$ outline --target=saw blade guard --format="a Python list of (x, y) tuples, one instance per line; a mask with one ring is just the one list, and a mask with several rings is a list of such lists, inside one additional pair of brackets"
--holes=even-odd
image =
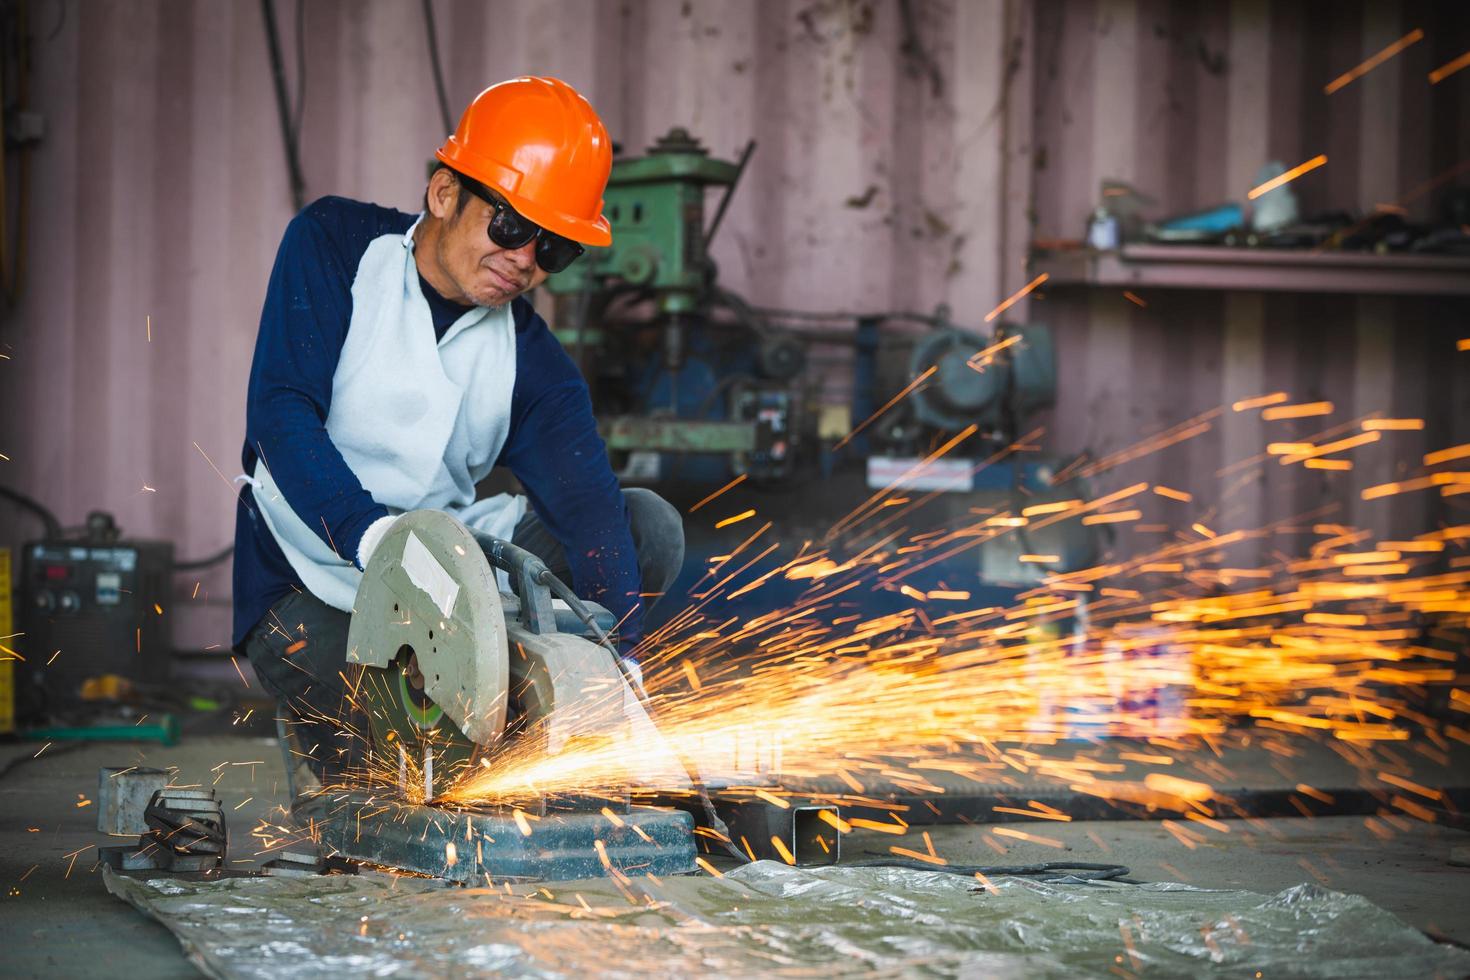
[(369, 560), (357, 593), (348, 636), (347, 663), (385, 669), (409, 657), (421, 675), (426, 727), (433, 722), (426, 714), (441, 710), (469, 739), (482, 746), (493, 746), (505, 732), (509, 689), (509, 644), (504, 611), (493, 569), (469, 528), (442, 511), (420, 510), (404, 514), (393, 523)]

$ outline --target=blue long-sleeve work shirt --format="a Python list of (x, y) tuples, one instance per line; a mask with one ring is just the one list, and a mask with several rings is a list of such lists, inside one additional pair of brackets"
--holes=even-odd
[[(241, 459), (247, 474), (262, 457), (288, 503), (299, 514), (320, 515), (316, 533), (342, 556), (355, 556), (365, 528), (388, 512), (364, 487), (330, 439), (325, 425), (331, 403), (334, 376), (352, 319), (352, 282), (369, 243), (383, 235), (402, 235), (413, 225), (414, 214), (329, 196), (312, 203), (288, 224), (269, 280), (247, 392), (246, 436)], [(641, 634), (638, 564), (622, 494), (597, 431), (587, 387), (578, 370), (525, 297), (512, 301), (516, 346), (516, 370), (508, 435), (497, 464), (507, 466), (523, 485), (532, 507), (566, 551), (578, 594), (603, 604), (621, 621), (622, 647), (630, 650)], [(237, 648), (277, 599), (304, 587), (255, 507), (248, 485), (238, 500), (235, 543), (233, 643)], [(466, 309), (445, 299), (420, 278), (438, 339)]]

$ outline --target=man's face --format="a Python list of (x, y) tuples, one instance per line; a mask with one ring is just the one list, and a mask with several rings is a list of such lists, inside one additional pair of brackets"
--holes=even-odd
[[(536, 239), (518, 249), (506, 249), (496, 245), (489, 237), (488, 230), (493, 213), (492, 206), (466, 189), (447, 171), (439, 170), (431, 180), (428, 197), (430, 214), (438, 221), (439, 233), (431, 245), (433, 260), (439, 274), (425, 276), (446, 298), (469, 305), (492, 307), (500, 306), (545, 281), (548, 274), (535, 261)], [(464, 208), (459, 208), (458, 195), (464, 195)], [(444, 288), (446, 284), (458, 295), (451, 295)]]

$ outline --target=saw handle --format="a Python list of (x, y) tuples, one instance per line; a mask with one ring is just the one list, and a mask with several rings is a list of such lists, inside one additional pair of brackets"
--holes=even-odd
[(520, 599), (520, 617), (522, 626), (533, 635), (554, 632), (556, 628), (550, 583), (554, 577), (540, 558), (506, 540), (472, 530), (473, 535), (490, 564), (514, 577), (516, 591)]
[[(521, 623), (527, 631), (537, 635), (556, 631), (555, 613), (551, 603), (552, 594), (562, 599), (597, 639), (598, 644), (608, 652), (624, 678), (633, 683), (618, 651), (608, 636), (598, 625), (591, 612), (569, 587), (554, 575), (539, 557), (505, 540), (471, 529), (471, 533), (492, 565), (516, 577), (515, 587), (521, 602)], [(641, 690), (641, 683), (634, 689)]]

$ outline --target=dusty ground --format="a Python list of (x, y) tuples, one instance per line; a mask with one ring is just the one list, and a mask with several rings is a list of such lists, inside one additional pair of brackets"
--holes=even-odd
[[(232, 830), (233, 866), (244, 870), (258, 863), (248, 832), (276, 801), (281, 790), (281, 761), (274, 741), (258, 738), (194, 737), (172, 748), (125, 744), (90, 746), (24, 763), (0, 778), (0, 884), (5, 890), (0, 932), (7, 976), (137, 975), (158, 978), (195, 975), (170, 933), (105, 892), (95, 867), (95, 845), (110, 843), (96, 832), (96, 804), (76, 805), (96, 797), (98, 768), (109, 765), (179, 766), (185, 779), (212, 781), (211, 769), (225, 763), (217, 786)], [(1379, 820), (1373, 832), (1362, 816), (1222, 822), (1220, 830), (1192, 822), (1188, 828), (1203, 840), (1187, 847), (1159, 822), (1098, 821), (1013, 823), (1003, 828), (1051, 839), (1061, 846), (1025, 841), (991, 827), (952, 825), (927, 828), (936, 853), (956, 864), (1003, 864), (1069, 860), (1125, 863), (1139, 879), (1274, 892), (1306, 880), (1365, 896), (1423, 930), (1470, 944), (1470, 905), (1463, 901), (1470, 870), (1447, 865), (1450, 848), (1470, 844), (1470, 834), (1401, 818), (1395, 823)], [(844, 856), (851, 861), (885, 857), (893, 844), (924, 850), (920, 827), (903, 839), (863, 830), (844, 840)], [(0, 760), (33, 753), (37, 746), (0, 746)]]

